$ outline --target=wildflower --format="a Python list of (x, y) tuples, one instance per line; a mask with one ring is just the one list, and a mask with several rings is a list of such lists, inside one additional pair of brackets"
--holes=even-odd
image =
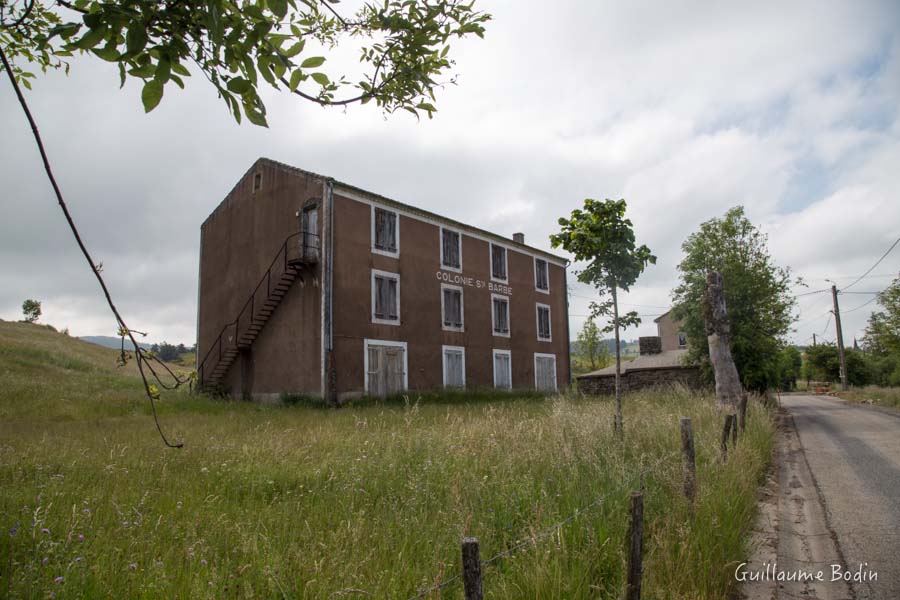
[(85, 541), (85, 537), (83, 534), (79, 534), (77, 539), (78, 539), (79, 542), (83, 542)]
[(51, 532), (50, 531), (48, 528), (42, 528), (40, 532), (48, 535), (50, 535)]
[(135, 563), (130, 563), (129, 565), (129, 569), (133, 571), (137, 569), (137, 564)]
[(64, 579), (64, 577), (62, 576), (58, 576), (54, 579), (54, 583), (62, 583)]
[(41, 562), (42, 566), (46, 566), (47, 565), (49, 561), (49, 557), (44, 557)]
[(90, 515), (91, 513), (91, 511), (88, 507), (84, 508), (82, 512), (86, 515)]
[(208, 564), (206, 559), (202, 559), (201, 558), (200, 563), (202, 566), (206, 566)]
[(156, 561), (155, 565), (159, 568), (165, 567), (163, 561)]
[(19, 529), (19, 525), (20, 525), (18, 521), (17, 520), (12, 528), (11, 528), (9, 533), (10, 537), (14, 537)]
[(208, 468), (207, 467), (203, 467), (202, 469), (201, 467), (201, 473), (206, 473), (208, 472)]
[(84, 557), (83, 556), (79, 556), (74, 559), (76, 563), (77, 562), (81, 562), (84, 561)]

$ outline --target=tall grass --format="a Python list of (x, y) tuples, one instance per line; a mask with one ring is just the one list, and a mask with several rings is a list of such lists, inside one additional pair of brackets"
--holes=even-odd
[[(482, 558), (490, 557), (564, 519), (602, 495), (605, 500), (544, 539), (486, 568), (485, 593), (490, 598), (617, 598), (622, 587), (628, 492), (640, 484), (636, 474), (651, 467), (645, 478), (645, 596), (655, 598), (724, 598), (732, 585), (733, 565), (748, 555), (745, 540), (755, 506), (755, 491), (770, 453), (773, 425), (763, 409), (751, 408), (747, 431), (726, 465), (717, 464), (717, 434), (721, 423), (711, 398), (680, 389), (625, 396), (625, 437), (612, 435), (612, 408), (609, 401), (568, 396), (520, 401), (503, 398), (436, 402), (364, 403), (335, 411), (304, 405), (275, 407), (175, 395), (163, 401), (163, 425), (187, 443), (179, 452), (162, 447), (147, 416), (137, 379), (88, 360), (86, 370), (69, 348), (46, 349), (54, 358), (17, 350), (42, 345), (8, 341), (0, 326), (0, 515), (7, 532), (0, 536), (0, 589), (10, 596), (181, 598), (260, 597), (321, 598), (356, 597), (405, 598), (458, 572), (460, 537), (472, 534), (480, 539)], [(692, 512), (681, 497), (678, 418), (693, 418), (698, 456), (698, 498)], [(461, 598), (461, 588), (456, 582), (432, 597)]]

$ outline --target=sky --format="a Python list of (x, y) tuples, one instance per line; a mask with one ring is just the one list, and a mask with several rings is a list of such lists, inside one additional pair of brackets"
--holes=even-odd
[[(199, 233), (201, 223), (258, 156), (276, 159), (504, 235), (524, 231), (527, 243), (547, 250), (558, 220), (589, 198), (625, 198), (639, 243), (647, 244), (659, 259), (619, 301), (645, 316), (643, 325), (623, 333), (626, 338), (655, 334), (654, 317), (668, 308), (684, 240), (704, 222), (743, 204), (749, 217), (767, 236), (773, 260), (807, 281), (796, 293), (849, 284), (870, 267), (900, 235), (900, 2), (540, 2), (479, 0), (476, 6), (492, 14), (485, 37), (452, 43), (456, 83), (438, 91), (436, 118), (418, 120), (406, 113), (386, 116), (374, 105), (326, 109), (274, 90), (265, 92), (270, 128), (236, 124), (204, 78), (191, 76), (184, 91), (168, 86), (161, 106), (144, 115), (137, 80), (119, 90), (117, 68), (98, 59), (75, 58), (68, 77), (58, 72), (40, 76), (27, 96), (69, 207), (129, 326), (149, 333), (147, 340), (192, 344), (195, 338)], [(41, 300), (44, 322), (78, 335), (115, 335), (117, 327), (66, 226), (46, 177), (27, 123), (5, 78), (0, 85), (0, 319), (19, 319), (24, 298)], [(835, 339), (829, 293), (800, 296), (794, 343)], [(867, 293), (840, 295), (845, 342), (861, 336), (874, 302)], [(900, 270), (900, 246), (849, 292), (882, 290)], [(576, 283), (570, 301), (572, 339), (586, 317), (593, 289)], [(340, 73), (344, 51), (333, 68)]]

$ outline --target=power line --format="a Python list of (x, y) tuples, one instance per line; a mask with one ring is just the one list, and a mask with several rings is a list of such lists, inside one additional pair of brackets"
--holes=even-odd
[(882, 256), (876, 261), (874, 265), (867, 270), (864, 274), (859, 277), (849, 285), (845, 286), (844, 290), (848, 289), (857, 283), (871, 273), (890, 253), (897, 245), (900, 241), (900, 236), (894, 242)]
[(829, 317), (823, 330), (822, 334), (824, 336), (830, 324), (832, 314), (830, 310), (829, 312)]
[(866, 302), (852, 309), (844, 311), (843, 310), (844, 314), (850, 313), (863, 308), (869, 304), (878, 299), (877, 295)]

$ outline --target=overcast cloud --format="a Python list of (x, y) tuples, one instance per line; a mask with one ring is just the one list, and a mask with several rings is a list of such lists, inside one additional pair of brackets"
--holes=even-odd
[[(273, 91), (267, 95), (270, 129), (235, 124), (207, 82), (195, 76), (185, 92), (171, 87), (158, 110), (144, 116), (135, 82), (119, 91), (116, 67), (98, 60), (75, 59), (69, 78), (55, 72), (39, 79), (28, 97), (70, 207), (130, 326), (150, 332), (150, 340), (193, 343), (195, 335), (197, 255), (200, 224), (258, 156), (267, 156), (506, 235), (523, 230), (528, 243), (546, 249), (556, 221), (587, 198), (626, 198), (638, 237), (660, 257), (622, 302), (648, 316), (664, 312), (676, 281), (681, 243), (699, 224), (740, 203), (767, 234), (774, 258), (819, 290), (827, 277), (845, 285), (871, 266), (900, 234), (900, 6), (897, 2), (647, 3), (479, 1), (493, 16), (485, 39), (455, 44), (457, 83), (439, 93), (436, 119), (418, 122), (408, 114), (385, 118), (374, 106), (327, 110)], [(23, 298), (41, 299), (46, 322), (80, 335), (114, 335), (116, 326), (67, 229), (48, 184), (26, 122), (7, 83), (0, 84), (0, 210), (0, 319), (19, 319)], [(805, 343), (814, 334), (834, 340), (833, 323), (828, 323), (829, 294), (802, 297), (795, 341)], [(854, 311), (872, 296), (846, 295), (841, 297), (846, 343), (861, 334), (873, 303)], [(880, 291), (900, 269), (900, 248), (852, 291)], [(592, 290), (576, 284), (571, 306), (573, 332), (581, 327)], [(651, 316), (626, 338), (656, 331)]]

